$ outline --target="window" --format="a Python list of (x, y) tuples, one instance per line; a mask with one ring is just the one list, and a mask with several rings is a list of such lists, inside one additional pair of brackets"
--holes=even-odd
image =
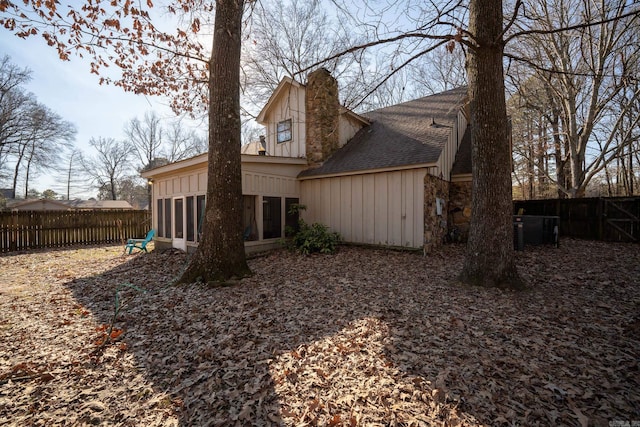
[(157, 203), (157, 229), (158, 237), (165, 237), (164, 234), (163, 210), (163, 200), (158, 198)]
[(164, 211), (165, 215), (164, 222), (165, 237), (167, 238), (171, 238), (172, 236), (172, 216), (171, 214), (172, 200), (169, 198), (165, 199), (164, 198), (164, 203), (165, 207)]
[[(298, 221), (299, 217), (299, 212), (291, 213), (290, 211), (292, 206), (299, 204), (299, 198), (285, 198), (285, 234), (289, 233), (294, 234), (299, 230), (299, 225)], [(289, 237), (289, 235), (286, 236)]]
[(187, 241), (191, 242), (195, 242), (195, 212), (194, 197), (189, 195), (186, 199), (186, 213)]
[(263, 239), (276, 238), (281, 238), (282, 218), (281, 211), (281, 197), (263, 197)]
[(291, 118), (286, 120), (282, 121), (277, 124), (277, 143), (281, 143), (292, 140), (292, 122)]
[(205, 204), (205, 195), (200, 195), (196, 197), (196, 211), (198, 216), (197, 219), (197, 232), (196, 237), (197, 241), (201, 241), (202, 231), (202, 227), (204, 218), (206, 202)]

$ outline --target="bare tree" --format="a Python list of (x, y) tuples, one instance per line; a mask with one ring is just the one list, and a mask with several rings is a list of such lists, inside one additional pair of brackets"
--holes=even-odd
[(188, 129), (182, 124), (180, 120), (171, 120), (164, 129), (165, 143), (161, 151), (161, 156), (171, 162), (173, 162), (191, 157), (203, 153), (207, 151), (207, 142), (205, 138), (192, 129)]
[[(6, 168), (11, 155), (15, 155), (24, 139), (26, 130), (28, 126), (28, 112), (33, 106), (35, 102), (34, 96), (26, 92), (23, 87), (30, 79), (30, 71), (26, 69), (21, 69), (10, 62), (9, 56), (4, 56), (0, 61), (0, 178), (2, 174), (2, 170)], [(12, 191), (15, 198), (15, 184)]]
[[(525, 63), (529, 70), (525, 78), (537, 80), (547, 94), (545, 102), (539, 103), (542, 97), (527, 99), (528, 108), (542, 112), (548, 121), (549, 134), (557, 139), (554, 144), (556, 176), (546, 176), (553, 180), (560, 191), (570, 197), (583, 197), (590, 180), (618, 158), (633, 138), (629, 132), (640, 123), (637, 115), (629, 123), (630, 112), (637, 104), (640, 93), (633, 84), (640, 55), (637, 30), (640, 19), (638, 8), (623, 0), (600, 2), (592, 0), (561, 0), (549, 1), (535, 0), (528, 4), (527, 13), (514, 23), (521, 35), (507, 53), (508, 57)], [(527, 92), (521, 92), (520, 96), (527, 96)], [(628, 143), (619, 144), (621, 138)]]
[(117, 141), (111, 138), (100, 138), (93, 138), (89, 141), (89, 145), (95, 150), (97, 154), (91, 157), (84, 157), (82, 161), (83, 168), (92, 183), (101, 193), (103, 197), (112, 200), (118, 200), (120, 181), (133, 174), (132, 173), (130, 160), (133, 153), (132, 147), (124, 141)]
[(162, 126), (160, 117), (157, 116), (155, 112), (146, 112), (142, 120), (136, 117), (130, 120), (124, 127), (124, 131), (129, 143), (132, 143), (132, 151), (137, 155), (141, 169), (149, 167), (154, 159), (159, 157), (159, 152), (163, 144), (163, 138), (164, 130)]
[(125, 126), (124, 130), (128, 140), (132, 145), (138, 160), (139, 169), (143, 170), (158, 165), (156, 160), (161, 159), (167, 162), (173, 162), (206, 152), (206, 141), (196, 131), (186, 128), (181, 120), (162, 119), (154, 112), (147, 112), (142, 120), (135, 118), (130, 120)]
[(30, 180), (43, 171), (52, 170), (59, 164), (60, 154), (70, 142), (74, 139), (76, 131), (72, 124), (64, 120), (57, 114), (38, 102), (35, 95), (25, 91), (23, 87), (30, 79), (30, 72), (26, 69), (21, 69), (11, 63), (9, 57), (5, 56), (0, 61), (0, 168), (12, 164), (12, 185), (14, 198), (16, 193), (19, 180), (24, 183), (24, 197), (29, 193)]
[[(266, 102), (283, 77), (290, 76), (303, 81), (305, 77), (302, 73), (308, 66), (347, 48), (351, 44), (355, 42), (354, 33), (349, 31), (337, 20), (330, 18), (325, 2), (321, 0), (287, 0), (283, 2), (258, 2), (252, 14), (250, 43), (244, 44), (242, 63), (243, 108), (247, 114), (254, 117)], [(348, 55), (339, 57), (322, 64), (340, 81), (343, 103), (350, 104), (362, 91), (364, 80), (360, 78), (366, 59), (361, 55)]]
[(449, 53), (441, 51), (434, 51), (426, 54), (410, 66), (410, 75), (413, 85), (423, 90), (420, 94), (422, 96), (433, 94), (449, 90), (457, 87), (466, 86), (468, 82), (465, 63), (465, 52), (461, 49), (455, 49)]
[(62, 160), (56, 174), (56, 181), (58, 184), (54, 189), (61, 194), (64, 199), (70, 200), (74, 190), (77, 189), (84, 190), (88, 189), (87, 180), (82, 162), (82, 155), (80, 150), (75, 147), (70, 147), (64, 152)]
[(27, 197), (30, 179), (45, 171), (55, 169), (60, 160), (60, 154), (69, 143), (74, 139), (76, 131), (74, 126), (46, 107), (38, 103), (30, 93), (19, 106), (18, 110), (12, 113), (21, 115), (12, 122), (14, 128), (8, 146), (7, 157), (13, 164), (13, 177), (12, 182), (14, 195), (20, 178), (24, 184), (24, 197)]
[(58, 168), (62, 158), (61, 153), (71, 144), (74, 139), (76, 134), (76, 130), (74, 125), (64, 120), (57, 114), (42, 105), (37, 105), (31, 116), (31, 126), (32, 132), (26, 146), (26, 156), (23, 162), (25, 192), (28, 190), (30, 179), (35, 177), (41, 172)]

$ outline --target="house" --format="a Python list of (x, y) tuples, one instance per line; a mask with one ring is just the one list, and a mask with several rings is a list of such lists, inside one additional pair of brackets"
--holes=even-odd
[(12, 199), (6, 201), (6, 209), (14, 211), (49, 211), (72, 210), (92, 210), (99, 209), (103, 210), (107, 209), (130, 210), (134, 208), (126, 201), (102, 200), (82, 200), (78, 199), (74, 200), (33, 199)]
[(259, 141), (252, 141), (246, 144), (241, 147), (241, 154), (262, 155), (266, 155), (266, 148), (265, 143), (264, 136), (261, 136)]
[[(282, 80), (258, 116), (258, 122), (266, 127), (262, 155), (241, 154), (245, 236), (245, 246), (248, 252), (263, 250), (276, 246), (286, 227), (297, 220), (288, 213), (290, 204), (301, 203), (307, 207), (302, 216), (308, 222), (321, 222), (340, 234), (346, 242), (430, 250), (439, 245), (453, 231), (464, 234), (470, 215), (471, 180), (471, 160), (466, 88), (459, 88), (358, 115), (340, 105), (337, 81), (323, 68), (310, 73), (306, 86), (288, 77)], [(203, 217), (207, 179), (207, 154), (146, 171), (142, 175), (153, 183), (153, 224), (157, 231), (156, 246), (192, 250), (196, 247)]]
[(125, 200), (97, 200), (93, 199), (87, 200), (76, 199), (74, 200), (65, 200), (61, 202), (65, 204), (71, 209), (86, 210), (97, 210), (95, 209), (104, 210), (112, 209), (121, 210), (132, 210), (133, 206), (129, 202)]

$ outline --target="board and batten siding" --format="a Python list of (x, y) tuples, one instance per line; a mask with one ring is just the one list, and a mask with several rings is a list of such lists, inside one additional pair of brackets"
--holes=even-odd
[(207, 179), (207, 172), (206, 167), (201, 168), (203, 169), (191, 171), (177, 175), (155, 180), (153, 185), (154, 199), (161, 198), (192, 195), (202, 193), (206, 193)]
[[(242, 163), (242, 188), (243, 194), (248, 194), (272, 196), (299, 196), (299, 184), (295, 176), (303, 169), (303, 165), (270, 165), (266, 167), (260, 163), (252, 164)], [(184, 196), (199, 194), (205, 194), (207, 189), (207, 164), (203, 163), (200, 168), (172, 174), (168, 176), (155, 178), (153, 186), (154, 199), (160, 198)], [(265, 171), (270, 169), (271, 173)]]
[[(306, 139), (305, 114), (306, 110), (305, 105), (305, 88), (297, 85), (288, 85), (279, 95), (277, 99), (273, 102), (265, 119), (266, 125), (266, 149), (267, 155), (272, 156), (302, 158), (306, 156)], [(277, 124), (282, 121), (288, 119), (292, 119), (292, 140), (280, 143), (277, 142)]]
[(359, 130), (365, 126), (365, 123), (349, 116), (349, 114), (343, 113), (339, 115), (339, 142), (338, 140), (339, 147), (343, 147)]
[(267, 196), (294, 197), (299, 197), (299, 184), (295, 177), (285, 177), (276, 175), (272, 175), (247, 171), (243, 171), (242, 176), (242, 189), (243, 195), (263, 195)]
[(447, 142), (444, 146), (437, 164), (439, 170), (442, 175), (436, 174), (440, 178), (450, 182), (451, 178), (450, 172), (454, 164), (457, 152), (465, 132), (467, 125), (467, 120), (462, 110), (460, 110), (457, 115), (457, 119), (452, 131), (449, 135)]
[(302, 216), (309, 223), (319, 222), (328, 226), (331, 230), (339, 233), (345, 242), (413, 248), (422, 248), (424, 239), (424, 180), (427, 168), (397, 171), (301, 180), (301, 203), (307, 207)]

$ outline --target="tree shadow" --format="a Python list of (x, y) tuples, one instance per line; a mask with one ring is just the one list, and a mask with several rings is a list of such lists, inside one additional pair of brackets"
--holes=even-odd
[[(210, 288), (205, 285), (173, 286), (170, 281), (188, 261), (184, 253), (153, 251), (98, 275), (74, 280), (68, 284), (76, 299), (102, 322), (111, 323), (114, 311), (114, 291), (123, 279), (146, 292), (124, 287), (118, 296), (123, 304), (115, 326), (125, 331), (118, 341), (104, 350), (134, 355), (136, 365), (153, 384), (154, 389), (167, 397), (147, 406), (167, 423), (176, 417), (181, 425), (275, 425), (301, 421), (313, 425), (365, 425), (376, 422), (403, 425), (420, 422), (454, 425), (502, 424), (516, 420), (526, 423), (579, 425), (587, 404), (606, 402), (606, 396), (585, 394), (584, 378), (569, 375), (575, 369), (588, 370), (590, 378), (621, 381), (630, 377), (618, 372), (598, 376), (597, 371), (610, 365), (591, 365), (592, 359), (572, 346), (587, 346), (595, 352), (607, 337), (595, 336), (583, 342), (567, 336), (566, 326), (557, 316), (577, 308), (564, 304), (543, 308), (560, 295), (544, 288), (524, 294), (454, 286), (462, 260), (461, 249), (452, 245), (431, 258), (411, 253), (344, 247), (336, 255), (304, 257), (281, 250), (249, 261), (255, 275), (231, 287)], [(630, 413), (631, 394), (610, 407), (609, 418)], [(596, 423), (605, 419), (597, 410), (591, 410)], [(636, 340), (619, 352), (638, 349)], [(526, 263), (541, 254), (529, 254)], [(622, 361), (620, 353), (610, 349)]]

